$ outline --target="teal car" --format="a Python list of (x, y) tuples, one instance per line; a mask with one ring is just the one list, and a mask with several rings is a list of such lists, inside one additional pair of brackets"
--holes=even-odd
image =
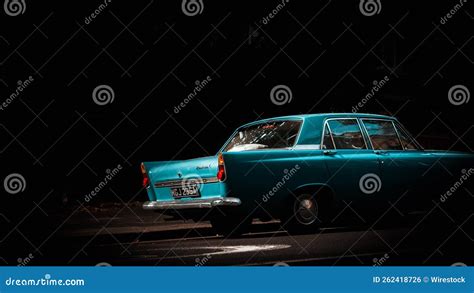
[(262, 220), (280, 219), (282, 224), (289, 229), (314, 228), (332, 219), (336, 210), (349, 201), (366, 208), (389, 202), (397, 205), (397, 209), (410, 212), (422, 209), (425, 204), (437, 199), (460, 178), (466, 180), (473, 172), (473, 154), (450, 151), (434, 151), (424, 150), (395, 117), (381, 115), (345, 113), (331, 113), (288, 116), (262, 120), (243, 125), (235, 131), (215, 156), (178, 161), (142, 162), (143, 183), (149, 200), (142, 205), (144, 209), (155, 210), (197, 220), (209, 220), (218, 233), (227, 234), (240, 232), (255, 218)]

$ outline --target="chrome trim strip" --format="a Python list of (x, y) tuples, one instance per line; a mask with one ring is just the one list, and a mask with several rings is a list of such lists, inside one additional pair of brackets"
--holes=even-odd
[(401, 130), (408, 139), (410, 139), (411, 143), (415, 144), (417, 148), (418, 152), (420, 150), (424, 150), (423, 146), (420, 144), (418, 142), (413, 135), (410, 134), (404, 126), (404, 125), (399, 122), (398, 120), (393, 120), (394, 124)]
[(156, 201), (148, 201), (143, 204), (143, 209), (148, 210), (156, 210), (179, 209), (204, 208), (210, 208), (218, 206), (238, 206), (241, 204), (241, 200), (239, 198), (229, 197), (215, 197), (211, 198), (202, 199), (182, 200)]
[(301, 145), (296, 145), (296, 146), (291, 149), (293, 150), (320, 150), (321, 148), (322, 147), (318, 144), (303, 144)]
[(359, 119), (362, 121), (361, 125), (363, 126), (364, 132), (364, 136), (366, 136), (370, 145), (370, 149), (373, 150), (375, 150), (372, 143), (368, 130), (365, 125), (362, 119)]
[(155, 188), (172, 187), (180, 187), (186, 185), (188, 185), (194, 181), (196, 184), (215, 183), (220, 181), (217, 177), (210, 177), (208, 178), (193, 178), (185, 179), (171, 180), (155, 182), (154, 185)]
[[(368, 141), (366, 141), (371, 139), (367, 136), (367, 138), (362, 127), (360, 119), (357, 119), (357, 122), (363, 138), (365, 146), (365, 149), (369, 149)], [(364, 127), (365, 129), (365, 126)]]
[(402, 142), (401, 138), (397, 129), (393, 120), (391, 122), (393, 129), (394, 129), (399, 141), (400, 145), (403, 151), (404, 149), (405, 151), (405, 147)]
[(328, 121), (324, 122), (326, 123), (323, 129), (323, 135), (324, 133), (323, 138), (324, 141), (325, 130), (326, 132), (326, 127), (327, 125), (327, 129), (328, 129), (332, 144), (334, 150), (335, 148), (336, 150), (336, 145), (334, 140), (331, 128)]

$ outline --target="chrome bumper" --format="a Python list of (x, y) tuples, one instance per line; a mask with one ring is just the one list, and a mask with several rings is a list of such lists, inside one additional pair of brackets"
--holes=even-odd
[(143, 209), (148, 210), (155, 210), (178, 209), (206, 208), (210, 208), (218, 206), (239, 206), (241, 203), (240, 199), (231, 197), (212, 197), (214, 198), (200, 199), (192, 199), (186, 200), (178, 199), (180, 200), (160, 201), (148, 201), (143, 204)]

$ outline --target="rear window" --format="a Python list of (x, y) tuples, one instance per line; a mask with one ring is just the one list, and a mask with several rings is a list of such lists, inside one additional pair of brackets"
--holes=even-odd
[(231, 140), (224, 149), (224, 151), (229, 152), (263, 149), (276, 149), (293, 147), (296, 141), (301, 125), (301, 121), (274, 121), (255, 125), (239, 129), (237, 133), (233, 136)]

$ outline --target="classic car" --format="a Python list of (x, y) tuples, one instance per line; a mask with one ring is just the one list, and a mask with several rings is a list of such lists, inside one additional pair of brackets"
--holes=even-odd
[(215, 156), (177, 161), (143, 162), (141, 166), (143, 181), (149, 200), (142, 205), (145, 210), (156, 210), (198, 220), (210, 220), (212, 225), (219, 233), (230, 234), (240, 232), (255, 218), (266, 220), (279, 218), (286, 229), (316, 228), (325, 222), (330, 221), (338, 207), (344, 206), (343, 202), (355, 202), (367, 207), (382, 202), (389, 202), (400, 210), (416, 211), (445, 193), (446, 189), (459, 178), (468, 178), (473, 172), (473, 156), (469, 153), (449, 151), (425, 151), (396, 118), (384, 115), (349, 113), (330, 113), (287, 116), (262, 120), (243, 125), (235, 131)]

